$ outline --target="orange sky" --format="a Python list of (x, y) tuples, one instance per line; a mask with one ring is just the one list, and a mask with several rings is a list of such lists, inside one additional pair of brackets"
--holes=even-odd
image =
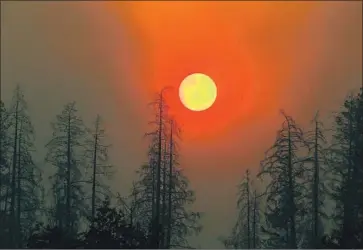
[[(251, 119), (251, 115), (262, 116), (271, 112), (275, 112), (278, 104), (279, 94), (284, 86), (278, 80), (282, 73), (286, 78), (290, 72), (289, 51), (281, 48), (292, 46), (288, 43), (295, 43), (296, 32), (295, 27), (303, 24), (309, 11), (314, 5), (251, 2), (242, 4), (237, 2), (166, 2), (144, 2), (118, 3), (125, 12), (120, 13), (121, 18), (126, 17), (128, 29), (136, 35), (140, 47), (143, 51), (142, 58), (146, 71), (143, 75), (140, 91), (158, 91), (163, 87), (169, 85), (175, 87), (168, 96), (168, 101), (171, 107), (171, 111), (179, 122), (183, 124), (184, 132), (184, 139), (195, 138), (208, 138), (221, 134), (237, 120)], [(194, 113), (184, 108), (179, 101), (177, 93), (178, 87), (183, 78), (193, 72), (200, 72), (210, 75), (215, 81), (218, 88), (218, 97), (214, 106), (205, 112)], [(279, 12), (278, 18), (271, 16), (271, 12)], [(270, 57), (262, 56), (267, 51)]]
[[(184, 139), (206, 140), (218, 135), (223, 136), (228, 129), (255, 117), (264, 117), (274, 114), (281, 106), (281, 99), (287, 84), (294, 84), (292, 78), (295, 73), (296, 66), (312, 67), (311, 58), (324, 58), (328, 51), (324, 51), (324, 45), (322, 40), (307, 38), (313, 21), (318, 22), (323, 19), (318, 13), (325, 7), (321, 2), (291, 2), (241, 2), (227, 1), (219, 2), (175, 1), (171, 2), (154, 1), (150, 2), (122, 2), (110, 4), (109, 8), (119, 14), (121, 19), (130, 35), (132, 43), (138, 44), (133, 48), (141, 55), (140, 63), (137, 67), (138, 73), (143, 72), (139, 80), (138, 91), (155, 92), (168, 85), (175, 87), (168, 96), (171, 111), (184, 128)], [(206, 73), (214, 79), (218, 88), (218, 97), (214, 106), (205, 112), (194, 113), (182, 107), (177, 94), (178, 87), (184, 76), (195, 72)]]
[[(10, 94), (16, 83), (21, 83), (28, 101), (37, 135), (37, 161), (43, 164), (45, 144), (51, 134), (49, 123), (67, 101), (76, 100), (81, 114), (88, 124), (98, 111), (103, 116), (113, 147), (110, 157), (118, 170), (113, 185), (116, 190), (126, 194), (135, 176), (134, 170), (146, 160), (146, 143), (142, 136), (146, 132), (151, 113), (147, 106), (155, 92), (168, 85), (176, 87), (168, 95), (168, 100), (178, 121), (184, 124), (183, 142), (181, 146), (181, 164), (185, 169), (197, 196), (196, 208), (205, 212), (203, 220), (204, 229), (200, 237), (192, 239), (192, 243), (207, 248), (217, 248), (221, 246), (217, 239), (220, 235), (227, 235), (235, 219), (235, 202), (236, 186), (247, 166), (256, 171), (266, 149), (272, 144), (281, 120), (278, 111), (282, 107), (301, 124), (306, 126), (318, 108), (325, 122), (329, 122), (330, 113), (338, 108), (349, 91), (358, 89), (362, 82), (362, 25), (361, 2), (278, 2), (274, 1), (196, 2), (115, 2), (12, 2), (1, 2), (1, 98), (6, 102), (10, 100)], [(218, 87), (218, 95), (215, 105), (206, 112), (192, 112), (181, 106), (177, 94), (178, 85), (186, 75), (197, 71), (206, 73), (214, 79)]]

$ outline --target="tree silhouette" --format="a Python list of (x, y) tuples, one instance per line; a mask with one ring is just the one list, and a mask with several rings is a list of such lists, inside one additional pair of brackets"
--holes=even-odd
[(332, 183), (332, 196), (336, 203), (336, 212), (334, 218), (338, 226), (331, 237), (333, 242), (335, 241), (341, 248), (357, 248), (362, 247), (363, 235), (363, 228), (362, 223), (363, 219), (363, 160), (362, 156), (363, 148), (363, 138), (362, 134), (363, 128), (363, 105), (362, 90), (357, 96), (351, 96), (345, 100), (342, 110), (336, 115), (334, 129), (333, 143), (330, 149), (330, 170), (333, 174)]
[[(17, 85), (11, 102), (6, 105), (0, 100), (0, 248), (107, 248), (112, 249), (121, 248), (191, 248), (187, 237), (201, 232), (200, 218), (202, 214), (190, 208), (196, 199), (195, 192), (191, 189), (184, 167), (179, 164), (180, 155), (181, 129), (177, 121), (170, 115), (165, 98), (167, 87), (161, 90), (150, 105), (154, 108), (154, 118), (149, 124), (151, 129), (145, 136), (149, 142), (148, 159), (137, 171), (138, 178), (133, 183), (130, 194), (125, 197), (118, 196), (116, 201), (107, 179), (113, 174), (109, 163), (107, 139), (101, 116), (97, 116), (91, 128), (87, 128), (78, 114), (75, 102), (67, 103), (52, 125), (53, 133), (47, 145), (46, 163), (56, 168), (51, 178), (49, 214), (43, 215), (43, 192), (41, 171), (33, 159), (35, 148), (35, 134), (22, 90)], [(266, 153), (258, 176), (252, 176), (248, 170), (238, 188), (238, 216), (230, 236), (222, 241), (227, 248), (328, 248), (332, 249), (347, 248), (363, 248), (363, 88), (359, 93), (348, 97), (339, 111), (334, 116), (332, 143), (325, 136), (325, 130), (319, 116), (314, 117), (311, 128), (305, 133), (292, 117), (282, 112), (284, 120), (272, 146)], [(328, 220), (326, 196), (335, 202), (336, 208), (328, 222), (333, 225), (332, 232), (324, 223)], [(257, 184), (265, 187), (264, 193), (257, 188)], [(328, 181), (330, 190), (324, 186)], [(46, 221), (46, 227), (41, 223)]]
[(228, 248), (233, 248), (250, 249), (252, 245), (252, 241), (251, 218), (253, 208), (252, 207), (253, 203), (251, 190), (251, 186), (250, 171), (246, 170), (244, 177), (242, 181), (238, 187), (238, 198), (237, 202), (238, 216), (237, 221), (234, 226), (231, 236), (224, 240), (224, 245)]
[(260, 220), (261, 222), (261, 204), (260, 200), (261, 196), (257, 191), (256, 187), (255, 186), (253, 190), (252, 201), (253, 203), (252, 206), (252, 247), (253, 249), (260, 248), (261, 244), (261, 234), (260, 230), (261, 226)]
[(307, 159), (298, 155), (298, 152), (307, 145), (304, 140), (302, 131), (291, 117), (282, 112), (284, 119), (282, 127), (277, 133), (277, 137), (275, 143), (266, 153), (266, 158), (261, 162), (262, 169), (258, 176), (261, 177), (267, 176), (271, 179), (266, 188), (266, 200), (267, 204), (265, 215), (268, 228), (263, 228), (266, 233), (271, 236), (265, 241), (266, 247), (279, 248), (297, 248), (298, 244), (297, 239), (297, 235), (298, 231), (297, 226), (298, 220), (302, 220), (304, 213), (303, 194), (306, 190), (301, 181), (304, 171), (304, 166)]
[(151, 238), (153, 247), (158, 248), (161, 246), (161, 238), (160, 236), (162, 231), (160, 211), (161, 199), (161, 178), (162, 164), (163, 157), (162, 159), (163, 150), (162, 146), (166, 136), (165, 132), (166, 132), (167, 115), (167, 111), (168, 107), (163, 96), (164, 92), (167, 88), (161, 90), (156, 99), (152, 104), (156, 110), (156, 120), (153, 122), (156, 127), (156, 130), (150, 134), (153, 138), (151, 147), (153, 152), (149, 152), (152, 154), (155, 154), (155, 156), (151, 156), (156, 158), (154, 178), (153, 185), (155, 185), (155, 191), (153, 203), (153, 214), (152, 231)]
[(119, 193), (117, 197), (117, 202), (120, 208), (120, 210), (124, 215), (126, 219), (125, 220), (131, 225), (140, 229), (141, 230), (145, 230), (143, 231), (148, 232), (148, 227), (141, 227), (141, 223), (136, 219), (141, 218), (141, 214), (137, 214), (137, 212), (141, 212), (136, 208), (138, 208), (140, 203), (139, 202), (140, 200), (138, 199), (139, 195), (137, 186), (136, 182), (133, 182), (132, 185), (131, 193), (128, 198), (122, 197)]
[(246, 170), (244, 177), (242, 181), (238, 187), (238, 194), (237, 205), (238, 213), (237, 220), (233, 228), (230, 236), (225, 239), (221, 239), (226, 248), (243, 249), (254, 249), (260, 246), (260, 200), (261, 196), (257, 194), (256, 188), (252, 186), (253, 181), (251, 178), (250, 171)]
[(102, 121), (100, 115), (97, 115), (94, 124), (94, 128), (88, 131), (91, 136), (91, 138), (86, 141), (86, 145), (88, 145), (86, 152), (86, 157), (90, 163), (91, 172), (90, 181), (92, 187), (91, 190), (91, 218), (94, 218), (98, 203), (102, 200), (111, 195), (111, 191), (104, 181), (105, 181), (103, 177), (109, 178), (112, 174), (111, 170), (112, 166), (108, 162), (108, 150), (110, 146), (105, 144), (106, 134), (105, 130), (102, 126)]
[(150, 123), (152, 130), (146, 135), (150, 142), (148, 156), (148, 164), (143, 165), (138, 171), (139, 179), (134, 185), (131, 199), (132, 201), (133, 221), (145, 230), (150, 232), (150, 246), (154, 248), (189, 247), (185, 236), (201, 230), (198, 224), (200, 213), (189, 211), (187, 206), (195, 201), (195, 193), (189, 189), (189, 183), (182, 170), (178, 165), (178, 145), (177, 141), (179, 137), (180, 129), (175, 121), (169, 116), (167, 111), (168, 107), (163, 96), (164, 89), (158, 95), (152, 105), (155, 111), (155, 120)]
[(85, 181), (82, 178), (83, 170), (86, 165), (82, 162), (84, 153), (84, 147), (85, 129), (82, 120), (77, 114), (75, 102), (66, 104), (61, 114), (57, 115), (55, 123), (52, 123), (53, 133), (52, 139), (48, 142), (46, 146), (48, 150), (46, 157), (46, 161), (50, 163), (56, 168), (56, 173), (50, 178), (53, 182), (52, 190), (55, 202), (53, 210), (53, 214), (56, 224), (60, 229), (75, 232), (77, 231), (81, 217), (87, 215), (87, 207), (85, 203), (83, 185)]
[(306, 168), (305, 175), (309, 180), (308, 185), (312, 188), (308, 188), (306, 194), (308, 210), (307, 216), (308, 218), (306, 234), (302, 240), (308, 248), (320, 248), (321, 244), (321, 239), (323, 235), (324, 231), (322, 220), (329, 218), (324, 210), (324, 200), (327, 189), (324, 183), (324, 179), (326, 179), (326, 164), (327, 166), (326, 149), (327, 141), (325, 137), (323, 124), (319, 119), (318, 112), (312, 122), (314, 128), (306, 133), (306, 139), (310, 145), (310, 160), (312, 164), (312, 168)]
[(10, 190), (11, 194), (10, 201), (10, 234), (11, 246), (16, 247), (21, 247), (23, 237), (26, 237), (36, 220), (36, 213), (40, 206), (40, 201), (41, 187), (39, 184), (41, 180), (41, 173), (39, 169), (33, 162), (32, 153), (35, 149), (34, 144), (34, 130), (28, 112), (28, 108), (22, 91), (18, 85), (15, 89), (13, 97), (12, 105), (8, 112), (8, 128), (11, 134), (11, 141), (12, 167), (10, 173)]
[(9, 242), (10, 234), (10, 227), (9, 204), (10, 181), (11, 167), (11, 141), (9, 127), (9, 114), (6, 109), (5, 105), (1, 100), (0, 105), (0, 141), (0, 247), (4, 248), (9, 247), (11, 242)]
[(183, 168), (174, 168), (171, 176), (172, 180), (171, 187), (169, 192), (171, 193), (169, 200), (172, 202), (169, 203), (168, 222), (169, 223), (168, 229), (170, 234), (167, 239), (167, 248), (191, 248), (188, 242), (187, 236), (194, 235), (198, 235), (202, 229), (202, 227), (199, 223), (199, 218), (200, 220), (202, 213), (191, 210), (189, 206), (193, 204), (196, 199), (194, 191), (190, 189), (189, 185), (189, 181), (183, 172)]
[(155, 114), (155, 119), (149, 123), (153, 130), (145, 135), (150, 138), (150, 143), (148, 155), (149, 157), (149, 166), (145, 168), (145, 166), (140, 170), (144, 173), (139, 172), (143, 179), (139, 183), (145, 187), (151, 188), (151, 197), (148, 191), (144, 193), (145, 197), (143, 204), (147, 207), (151, 208), (151, 220), (149, 225), (150, 229), (150, 243), (153, 248), (160, 248), (162, 243), (160, 236), (163, 230), (161, 223), (161, 208), (162, 196), (161, 192), (162, 182), (161, 175), (164, 157), (163, 156), (164, 146), (166, 139), (166, 128), (168, 120), (168, 107), (164, 97), (164, 93), (168, 88), (163, 88), (150, 105), (154, 108)]

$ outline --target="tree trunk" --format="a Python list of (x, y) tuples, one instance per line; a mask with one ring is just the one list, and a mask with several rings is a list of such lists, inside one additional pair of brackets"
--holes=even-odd
[(165, 232), (165, 226), (167, 222), (166, 213), (166, 206), (167, 208), (166, 200), (167, 190), (166, 192), (167, 185), (166, 181), (167, 165), (167, 149), (166, 151), (167, 146), (167, 142), (165, 139), (164, 144), (164, 153), (163, 172), (163, 187), (162, 206), (162, 212), (161, 210), (162, 218), (161, 216), (162, 221), (161, 226), (162, 224), (161, 232), (162, 230), (162, 237), (161, 248), (165, 248), (166, 243)]
[(99, 127), (98, 118), (97, 116), (96, 125), (96, 129), (94, 137), (94, 144), (93, 161), (93, 165), (92, 184), (92, 205), (91, 203), (92, 209), (92, 224), (93, 226), (93, 221), (95, 217), (95, 208), (96, 190), (96, 177), (97, 159), (98, 141), (98, 133)]
[(288, 156), (288, 172), (289, 192), (289, 206), (290, 212), (289, 210), (290, 216), (290, 231), (291, 235), (290, 242), (290, 248), (294, 248), (293, 249), (297, 248), (296, 239), (296, 234), (295, 215), (295, 211), (296, 209), (294, 199), (294, 183), (292, 171), (293, 166), (292, 159), (292, 151), (291, 138), (290, 129), (289, 127), (288, 148), (289, 151)]
[[(343, 221), (342, 236), (342, 240), (341, 247), (344, 248), (352, 248), (350, 247), (350, 243), (351, 233), (352, 235), (351, 229), (353, 222), (353, 218), (352, 199), (350, 194), (353, 190), (352, 191), (353, 186), (354, 186), (352, 182), (354, 178), (353, 171), (354, 173), (354, 166), (352, 160), (353, 152), (353, 135), (354, 137), (353, 130), (352, 117), (349, 117), (349, 142), (348, 155), (347, 160), (348, 158), (348, 169), (346, 181), (346, 192), (344, 196)], [(350, 112), (352, 112), (351, 107), (350, 108)]]
[(254, 190), (254, 196), (253, 213), (253, 249), (256, 249), (256, 231), (257, 223), (256, 218), (257, 202), (256, 190)]
[(21, 248), (21, 194), (21, 180), (22, 176), (21, 169), (21, 150), (22, 124), (20, 124), (19, 140), (18, 144), (17, 171), (17, 225), (16, 232), (17, 230), (16, 238), (18, 243), (17, 247), (20, 248)]
[(247, 181), (247, 239), (248, 249), (252, 248), (251, 247), (251, 239), (250, 232), (251, 234), (250, 223), (250, 192), (249, 188), (250, 184), (249, 176), (249, 172), (247, 169), (246, 173)]
[(317, 244), (320, 242), (318, 238), (318, 233), (319, 227), (318, 222), (319, 224), (319, 181), (320, 183), (319, 176), (319, 165), (318, 144), (318, 123), (319, 122), (315, 121), (315, 137), (314, 158), (314, 170), (313, 197), (313, 245), (314, 243), (313, 248), (317, 248), (318, 246)]
[(11, 213), (10, 234), (12, 246), (15, 248), (17, 247), (16, 238), (15, 239), (16, 231), (15, 229), (16, 225), (15, 207), (16, 191), (16, 181), (17, 155), (17, 151), (18, 145), (17, 147), (18, 141), (18, 124), (19, 100), (18, 98), (16, 102), (15, 119), (15, 125), (14, 138), (13, 153), (12, 174), (11, 179), (12, 177), (11, 186), (11, 206), (10, 204)]
[(162, 127), (163, 105), (162, 92), (160, 93), (159, 114), (159, 119), (158, 140), (158, 152), (156, 176), (156, 200), (155, 209), (154, 230), (154, 248), (157, 249), (160, 247), (160, 203), (161, 197), (160, 193), (161, 189), (161, 169), (162, 147), (162, 133), (163, 125)]
[(67, 137), (68, 135), (67, 142), (67, 170), (66, 183), (67, 187), (66, 198), (66, 224), (67, 230), (70, 230), (71, 220), (71, 203), (70, 205), (71, 199), (71, 130), (71, 117), (69, 112), (68, 119), (68, 126)]
[(166, 241), (166, 248), (170, 248), (171, 242), (171, 238), (172, 218), (172, 200), (173, 180), (173, 132), (173, 121), (171, 121), (170, 130), (170, 139), (169, 148), (170, 146), (169, 153), (169, 181), (168, 200), (168, 225)]

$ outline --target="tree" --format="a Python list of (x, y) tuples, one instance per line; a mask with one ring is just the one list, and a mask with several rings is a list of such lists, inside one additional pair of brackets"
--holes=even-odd
[(190, 205), (194, 203), (196, 199), (194, 191), (190, 189), (189, 185), (189, 181), (183, 172), (183, 169), (180, 167), (173, 170), (171, 178), (172, 178), (170, 192), (171, 194), (169, 199), (170, 203), (169, 202), (168, 222), (166, 243), (165, 248), (191, 248), (187, 240), (187, 236), (194, 235), (198, 235), (202, 229), (202, 227), (199, 222), (202, 214), (199, 212), (194, 211), (190, 209)]
[(111, 170), (112, 166), (108, 162), (108, 150), (111, 145), (106, 145), (104, 141), (106, 138), (106, 133), (104, 128), (102, 128), (102, 121), (100, 115), (97, 115), (94, 124), (94, 128), (88, 131), (92, 138), (87, 140), (86, 145), (90, 145), (86, 150), (86, 156), (90, 161), (91, 173), (90, 182), (92, 187), (91, 190), (91, 221), (93, 220), (97, 208), (97, 204), (102, 200), (110, 196), (111, 192), (108, 187), (104, 182), (104, 177), (108, 178), (112, 174)]
[(260, 229), (261, 226), (260, 221), (260, 212), (261, 214), (260, 205), (260, 200), (261, 196), (257, 191), (256, 187), (255, 186), (253, 190), (252, 201), (253, 203), (252, 206), (252, 248), (255, 249), (260, 248), (261, 244), (260, 245), (261, 240)]
[[(165, 191), (167, 192), (166, 203), (161, 203), (161, 207), (165, 206), (166, 213), (161, 215), (161, 226), (162, 232), (160, 236), (161, 248), (190, 248), (186, 237), (194, 233), (199, 233), (201, 228), (198, 222), (201, 215), (199, 212), (191, 211), (188, 206), (195, 201), (195, 194), (189, 187), (189, 182), (183, 173), (181, 168), (177, 169), (173, 167), (170, 186), (169, 175), (167, 176), (167, 183)], [(152, 179), (150, 175), (150, 167), (146, 165), (143, 165), (138, 172), (141, 179), (135, 183), (132, 194), (130, 198), (131, 202), (127, 209), (129, 212), (129, 218), (132, 218), (133, 224), (142, 228), (146, 231), (150, 229), (152, 222)]]
[(238, 213), (237, 220), (233, 228), (230, 236), (222, 240), (223, 244), (228, 248), (232, 248), (237, 249), (237, 248), (246, 249), (254, 249), (259, 248), (260, 244), (260, 229), (259, 231), (260, 223), (260, 210), (259, 206), (260, 204), (259, 200), (261, 197), (257, 192), (256, 187), (253, 187), (253, 181), (250, 176), (250, 171), (246, 170), (244, 177), (242, 181), (238, 187), (238, 194), (237, 205)]
[(323, 177), (325, 177), (327, 161), (326, 154), (326, 147), (327, 141), (324, 134), (324, 128), (322, 122), (320, 121), (317, 113), (312, 122), (314, 128), (306, 133), (306, 139), (310, 146), (310, 162), (312, 163), (312, 167), (305, 170), (305, 175), (309, 181), (308, 182), (309, 188), (306, 197), (308, 209), (310, 212), (307, 213), (307, 223), (305, 236), (301, 241), (305, 242), (304, 245), (309, 248), (320, 248), (321, 244), (321, 239), (323, 236), (324, 230), (322, 220), (328, 218), (324, 210), (324, 200), (327, 190), (325, 186)]
[(333, 143), (330, 149), (329, 169), (333, 175), (332, 182), (332, 197), (336, 203), (336, 212), (334, 218), (339, 227), (333, 231), (332, 240), (343, 248), (358, 248), (362, 247), (363, 237), (363, 158), (363, 105), (362, 88), (361, 92), (354, 96), (349, 96), (345, 101), (341, 111), (336, 115), (334, 128)]
[(1, 100), (0, 105), (0, 247), (6, 248), (10, 246), (8, 241), (9, 239), (9, 231), (10, 221), (9, 210), (8, 212), (10, 202), (9, 201), (10, 181), (11, 168), (10, 170), (11, 162), (11, 153), (10, 149), (11, 141), (9, 127), (9, 114), (3, 102)]
[[(162, 178), (161, 178), (165, 157), (162, 156), (165, 151), (164, 145), (165, 146), (167, 115), (167, 106), (163, 94), (166, 89), (163, 89), (156, 97), (154, 101), (149, 105), (153, 107), (155, 113), (155, 120), (148, 123), (152, 126), (152, 131), (145, 134), (145, 137), (150, 141), (148, 153), (148, 162), (140, 167), (136, 172), (139, 177), (138, 181), (134, 182), (131, 196), (126, 199), (120, 199), (125, 210), (130, 212), (130, 217), (132, 217), (132, 222), (137, 224), (146, 232), (148, 232), (149, 246), (153, 248), (159, 248), (160, 244), (160, 233), (161, 209), (162, 196), (161, 192), (162, 184)], [(129, 206), (126, 200), (131, 200), (131, 204)]]
[(11, 143), (12, 165), (10, 173), (11, 178), (10, 183), (10, 231), (11, 245), (15, 247), (21, 247), (22, 242), (24, 237), (30, 232), (35, 220), (36, 213), (40, 206), (40, 196), (42, 188), (40, 185), (41, 175), (39, 168), (35, 165), (32, 157), (32, 153), (35, 149), (34, 144), (34, 130), (28, 112), (28, 108), (22, 91), (18, 85), (15, 89), (11, 108), (9, 110), (8, 127), (11, 132)]
[(195, 194), (189, 187), (189, 181), (184, 175), (182, 170), (178, 165), (178, 145), (177, 141), (180, 129), (174, 120), (169, 116), (167, 111), (168, 107), (164, 99), (163, 92), (167, 89), (163, 89), (158, 95), (155, 101), (151, 103), (155, 110), (155, 120), (150, 123), (152, 130), (146, 135), (150, 142), (148, 154), (148, 163), (143, 165), (137, 172), (139, 176), (139, 180), (135, 183), (132, 194), (134, 205), (133, 211), (135, 215), (134, 222), (139, 224), (145, 230), (150, 232), (150, 246), (154, 248), (188, 247), (186, 236), (194, 232), (200, 231), (200, 227), (198, 224), (200, 213), (195, 212), (188, 210), (188, 205), (194, 202), (195, 198)]
[(238, 187), (238, 198), (237, 202), (238, 216), (237, 221), (234, 226), (231, 236), (224, 241), (225, 246), (228, 247), (246, 249), (251, 249), (252, 243), (251, 217), (253, 208), (252, 207), (253, 203), (251, 189), (251, 185), (250, 174), (249, 170), (246, 170), (244, 177), (242, 181)]
[[(141, 217), (141, 214), (136, 214), (138, 211), (139, 200), (138, 199), (139, 195), (137, 186), (136, 182), (133, 182), (132, 186), (132, 190), (130, 196), (125, 198), (118, 194), (117, 199), (119, 207), (120, 205), (120, 210), (124, 215), (126, 219), (127, 222), (132, 226), (142, 230), (142, 228), (140, 225), (139, 221), (136, 221), (136, 219)], [(146, 233), (148, 232), (148, 227), (144, 228), (146, 227), (143, 228)]]
[(162, 183), (161, 175), (163, 163), (163, 143), (166, 139), (166, 126), (168, 119), (167, 113), (168, 107), (165, 101), (164, 92), (168, 89), (164, 87), (157, 96), (155, 100), (150, 105), (154, 108), (155, 112), (155, 120), (149, 123), (153, 128), (152, 132), (146, 134), (146, 136), (150, 138), (149, 154), (149, 165), (151, 171), (147, 170), (144, 176), (145, 179), (141, 182), (149, 182), (152, 191), (151, 200), (151, 231), (150, 243), (153, 248), (159, 248), (161, 243), (161, 238), (160, 236), (163, 229), (161, 227), (161, 189)]
[(60, 229), (73, 232), (77, 232), (80, 221), (82, 217), (87, 215), (87, 207), (85, 203), (83, 185), (86, 182), (83, 180), (84, 166), (83, 158), (85, 149), (84, 144), (85, 130), (82, 119), (77, 115), (76, 102), (66, 104), (61, 114), (57, 115), (55, 123), (52, 123), (53, 134), (51, 139), (46, 146), (48, 150), (46, 157), (46, 161), (53, 165), (56, 169), (56, 173), (50, 178), (53, 182), (52, 190), (55, 202), (52, 213), (56, 224)]
[(270, 236), (265, 243), (265, 247), (280, 248), (297, 248), (298, 244), (298, 224), (303, 218), (304, 213), (303, 194), (306, 190), (302, 180), (306, 158), (298, 155), (298, 152), (307, 147), (302, 131), (291, 117), (282, 112), (284, 119), (282, 127), (277, 133), (276, 141), (271, 148), (267, 151), (265, 159), (261, 163), (262, 169), (258, 176), (262, 178), (268, 176), (270, 180), (266, 188), (266, 208), (265, 217), (268, 228), (263, 228), (264, 232)]
[(155, 206), (153, 219), (152, 228), (153, 228), (152, 233), (152, 238), (153, 242), (152, 245), (156, 248), (160, 248), (160, 234), (162, 230), (161, 225), (160, 213), (161, 195), (161, 180), (162, 156), (163, 150), (162, 145), (162, 141), (165, 140), (166, 135), (165, 134), (165, 125), (167, 117), (167, 106), (164, 99), (163, 94), (166, 89), (162, 89), (157, 100), (153, 103), (155, 104), (157, 109), (157, 114), (155, 124), (157, 126), (156, 135), (157, 133), (156, 142), (156, 151), (155, 149), (156, 157), (156, 164), (155, 175), (156, 181), (153, 182), (156, 186), (155, 191), (155, 200), (154, 202)]

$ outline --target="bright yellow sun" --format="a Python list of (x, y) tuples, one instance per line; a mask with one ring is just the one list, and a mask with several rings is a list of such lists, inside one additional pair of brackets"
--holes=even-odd
[(185, 107), (193, 111), (202, 111), (207, 109), (211, 107), (215, 101), (217, 96), (217, 88), (213, 80), (208, 76), (204, 74), (200, 73), (195, 73), (187, 76), (181, 83), (179, 89), (179, 96), (181, 101)]

